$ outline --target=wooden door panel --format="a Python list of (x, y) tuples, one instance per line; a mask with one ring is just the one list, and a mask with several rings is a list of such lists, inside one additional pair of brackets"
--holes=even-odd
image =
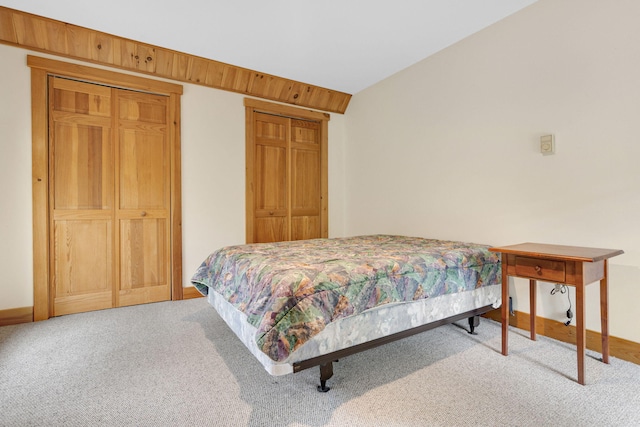
[(315, 121), (292, 119), (291, 122), (291, 139), (292, 143), (310, 144), (315, 146), (319, 146), (319, 139), (320, 123)]
[(312, 239), (321, 237), (319, 230), (320, 230), (320, 215), (315, 216), (296, 216), (291, 219), (292, 228), (291, 233), (291, 240), (297, 240)]
[(320, 183), (318, 179), (320, 171), (320, 156), (318, 150), (291, 149), (291, 156), (292, 169), (291, 174), (291, 205), (292, 215), (319, 215), (320, 205)]
[(54, 209), (111, 209), (113, 200), (113, 168), (109, 127), (61, 122), (54, 120), (53, 129), (54, 138), (53, 146), (54, 158), (53, 163)]
[(167, 116), (168, 112), (167, 105), (167, 97), (143, 93), (129, 92), (120, 92), (118, 98), (118, 116), (120, 120), (130, 121), (134, 122), (137, 126), (143, 123), (149, 123), (167, 125)]
[(320, 212), (321, 208), (321, 185), (319, 177), (321, 176), (320, 133), (320, 123), (315, 121), (292, 119), (291, 124), (291, 234), (291, 240), (316, 238), (321, 237)]
[(321, 193), (319, 177), (321, 173), (321, 165), (319, 137), (320, 122), (296, 119), (291, 119), (292, 132), (291, 153), (291, 218), (298, 216), (316, 216), (320, 215)]
[(254, 125), (256, 142), (265, 143), (279, 143), (286, 144), (287, 140), (288, 118), (260, 113), (256, 113)]
[(108, 308), (113, 307), (113, 296), (112, 292), (113, 272), (112, 222), (110, 217), (105, 218), (102, 213), (103, 218), (77, 220), (71, 219), (56, 220), (54, 224), (53, 237), (54, 256), (53, 263), (54, 315), (59, 315)]
[(170, 153), (167, 128), (168, 98), (150, 94), (118, 92), (118, 123), (119, 129), (117, 194), (119, 203), (115, 213), (118, 219), (119, 267), (118, 305), (122, 306), (167, 300), (171, 298), (170, 225)]
[(113, 176), (113, 160), (111, 136), (111, 89), (98, 85), (52, 77), (49, 81), (50, 85), (50, 192), (52, 199), (50, 216), (51, 220), (51, 280), (53, 304), (53, 316), (108, 308), (113, 306)]
[(165, 269), (167, 264), (164, 260), (166, 256), (166, 221), (162, 219), (133, 219), (131, 220), (122, 220), (120, 224), (121, 236), (120, 268), (121, 272), (121, 289), (131, 289), (143, 287), (147, 285), (162, 285), (166, 284), (167, 277)]
[(113, 308), (113, 294), (111, 290), (107, 291), (90, 293), (81, 295), (64, 297), (55, 299), (54, 304), (53, 316), (60, 316), (65, 315), (99, 310)]
[(320, 151), (315, 149), (291, 149), (291, 155), (292, 159), (291, 186), (291, 239), (296, 240), (317, 238), (322, 237), (320, 219), (321, 191), (319, 179), (320, 173)]
[(119, 191), (120, 209), (167, 209), (169, 204), (169, 155), (167, 147), (165, 134), (131, 129), (121, 129), (119, 153)]
[(256, 183), (254, 204), (257, 216), (274, 215), (269, 212), (276, 212), (281, 215), (285, 215), (287, 208), (287, 188), (286, 190), (287, 176), (286, 148), (277, 146), (256, 145), (255, 152), (255, 183)]
[(255, 243), (268, 243), (289, 240), (288, 235), (288, 222), (286, 217), (282, 216), (283, 217), (276, 217), (256, 218), (254, 230), (255, 230)]
[(288, 193), (286, 185), (288, 180), (287, 165), (287, 157), (288, 119), (268, 114), (256, 113), (254, 124), (255, 141), (254, 148), (254, 176), (253, 201), (254, 231), (253, 242), (270, 242), (288, 239)]
[(100, 117), (111, 118), (111, 97), (112, 89), (108, 87), (72, 80), (60, 78), (53, 78), (52, 110), (56, 111), (81, 114), (96, 117)]
[(128, 219), (120, 221), (120, 289), (119, 302), (120, 306), (165, 300), (170, 298), (169, 265), (167, 261), (169, 256), (167, 220), (162, 218), (143, 218), (141, 219)]
[(118, 296), (119, 300), (118, 307), (122, 307), (156, 302), (167, 301), (171, 299), (170, 288), (168, 291), (165, 287), (159, 286), (154, 286), (150, 287), (147, 287), (135, 289), (121, 289)]

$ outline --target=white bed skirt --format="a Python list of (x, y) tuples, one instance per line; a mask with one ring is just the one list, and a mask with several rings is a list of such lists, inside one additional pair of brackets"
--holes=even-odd
[(276, 376), (292, 373), (294, 363), (367, 342), (379, 338), (437, 321), (469, 311), (489, 305), (498, 308), (501, 304), (501, 285), (497, 284), (459, 293), (443, 295), (436, 298), (416, 301), (388, 304), (370, 309), (362, 313), (341, 319), (326, 326), (324, 330), (293, 352), (285, 361), (277, 362), (273, 361), (257, 347), (255, 338), (256, 328), (247, 322), (247, 316), (238, 310), (216, 292), (209, 288), (208, 301), (233, 331), (270, 374)]

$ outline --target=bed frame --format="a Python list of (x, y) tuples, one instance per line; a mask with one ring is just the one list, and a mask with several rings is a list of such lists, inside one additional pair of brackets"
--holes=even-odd
[(427, 331), (443, 325), (449, 324), (463, 319), (468, 318), (469, 330), (469, 334), (475, 334), (475, 329), (479, 324), (479, 316), (495, 309), (492, 305), (488, 305), (476, 309), (423, 325), (356, 345), (292, 364), (294, 373), (314, 367), (319, 365), (320, 371), (320, 385), (316, 386), (319, 392), (328, 392), (331, 388), (326, 386), (326, 381), (333, 376), (333, 362), (337, 362), (341, 358), (389, 343)]
[[(279, 242), (260, 248), (237, 246), (224, 248), (211, 254), (201, 265), (192, 279), (192, 283), (204, 294), (240, 339), (273, 376), (299, 372), (317, 366), (320, 370), (320, 385), (316, 388), (321, 392), (328, 392), (327, 381), (333, 376), (333, 363), (341, 358), (389, 343), (447, 324), (469, 318), (469, 332), (473, 334), (480, 315), (495, 309), (500, 297), (498, 283), (493, 283), (500, 271), (499, 258), (487, 251), (487, 245), (401, 236), (374, 235), (337, 239), (330, 242), (325, 239), (291, 243)], [(350, 284), (355, 276), (362, 282), (361, 275), (377, 283), (377, 272), (373, 280), (369, 273), (381, 270), (391, 285), (408, 289), (398, 277), (405, 277), (401, 274), (392, 282), (390, 273), (406, 263), (412, 273), (416, 267), (421, 273), (436, 271), (430, 280), (426, 274), (409, 277), (407, 282), (422, 292), (417, 300), (415, 294), (403, 295), (382, 311), (364, 310), (360, 314), (369, 313), (364, 317), (353, 315), (338, 318), (341, 322), (309, 347), (299, 348), (300, 353), (290, 358), (296, 344), (303, 345), (311, 340), (298, 339), (309, 332), (318, 333), (316, 322), (310, 322), (309, 331), (303, 327), (306, 317), (294, 314), (293, 330), (297, 329), (298, 335), (292, 334), (294, 343), (275, 335), (285, 332), (267, 328), (275, 317), (269, 318), (265, 325), (271, 336), (261, 335), (261, 343), (270, 346), (266, 352), (255, 340), (256, 325), (247, 326), (246, 313), (239, 311), (222, 293), (208, 292), (212, 280), (219, 280), (224, 292), (239, 293), (239, 298), (248, 303), (250, 294), (247, 288), (238, 288), (237, 285), (245, 285), (251, 275), (244, 270), (263, 271), (263, 265), (275, 265), (281, 269), (271, 268), (261, 286), (261, 298), (272, 297), (271, 274), (279, 278), (279, 286), (286, 286), (278, 295), (289, 295), (290, 287), (297, 289), (299, 277), (282, 276), (281, 271), (289, 271), (299, 264), (305, 268), (302, 274), (309, 284), (315, 283), (315, 278), (322, 271), (331, 283)], [(351, 304), (346, 296), (331, 289), (333, 300), (311, 299), (307, 303), (337, 310), (339, 300)], [(424, 298), (422, 281), (430, 285), (441, 284), (436, 294)], [(367, 257), (356, 257), (362, 271), (352, 268), (353, 255), (363, 250), (367, 253)], [(236, 265), (237, 257), (253, 250), (256, 256), (243, 258), (243, 262)], [(443, 284), (449, 280), (449, 263), (455, 270), (451, 275), (451, 290)], [(349, 335), (360, 327), (365, 334), (354, 337)], [(325, 272), (324, 262), (339, 261)], [(309, 251), (306, 258), (298, 255), (302, 249)], [(394, 303), (416, 302), (411, 307)], [(447, 261), (433, 262), (446, 254)], [(283, 257), (289, 262), (283, 266), (279, 263)], [(323, 312), (319, 317), (334, 316)], [(285, 322), (282, 327), (291, 328), (290, 324)], [(470, 279), (475, 286), (467, 286)], [(311, 289), (316, 296), (315, 284)], [(386, 323), (396, 319), (394, 325)], [(234, 282), (235, 276), (243, 279)], [(358, 290), (355, 295), (356, 300), (360, 295)], [(382, 307), (385, 303), (369, 308)], [(226, 270), (225, 276), (217, 276)], [(281, 310), (280, 305), (272, 310)]]

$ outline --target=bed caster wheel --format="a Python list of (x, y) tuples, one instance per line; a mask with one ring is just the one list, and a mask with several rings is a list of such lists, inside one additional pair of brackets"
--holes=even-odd
[(325, 363), (327, 364), (320, 365), (320, 385), (316, 387), (318, 392), (327, 393), (330, 389), (326, 384), (327, 380), (331, 378), (333, 375), (332, 362)]
[(325, 383), (323, 381), (320, 386), (319, 384), (317, 387), (317, 391), (320, 392), (325, 393), (329, 391), (330, 389), (330, 387), (327, 387)]
[(480, 316), (473, 316), (468, 318), (469, 328), (468, 334), (477, 335), (477, 332), (475, 332), (475, 328), (480, 325), (479, 324), (480, 320)]

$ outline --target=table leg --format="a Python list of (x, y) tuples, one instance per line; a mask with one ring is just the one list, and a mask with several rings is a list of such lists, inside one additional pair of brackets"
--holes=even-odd
[(585, 288), (584, 283), (579, 283), (575, 286), (576, 292), (576, 328), (577, 348), (578, 384), (585, 385), (585, 352), (586, 332), (584, 315), (585, 297)]
[(537, 285), (536, 280), (529, 280), (530, 308), (530, 332), (531, 340), (536, 340), (536, 324), (537, 302), (536, 298), (537, 294)]
[(602, 362), (608, 364), (609, 362), (609, 339), (608, 316), (608, 260), (604, 260), (604, 276), (600, 283), (600, 296), (601, 326), (602, 348)]
[(508, 355), (508, 337), (509, 315), (509, 290), (508, 286), (507, 263), (507, 255), (502, 253), (502, 263), (501, 267), (502, 271), (502, 302), (501, 309), (502, 331), (502, 354), (506, 356)]

